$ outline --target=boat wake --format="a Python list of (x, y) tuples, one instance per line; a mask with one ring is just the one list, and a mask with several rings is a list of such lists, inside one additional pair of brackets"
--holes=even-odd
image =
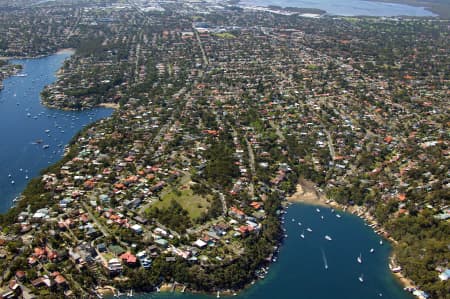
[(324, 251), (321, 247), (322, 258), (324, 263), (324, 267), (327, 271), (328, 268), (328, 265), (326, 256)]

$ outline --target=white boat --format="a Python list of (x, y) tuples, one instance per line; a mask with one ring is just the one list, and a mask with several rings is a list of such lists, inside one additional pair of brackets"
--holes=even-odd
[(340, 214), (336, 214), (337, 219), (338, 218), (341, 218), (341, 215)]
[(329, 241), (333, 240), (332, 239), (330, 236), (326, 235), (325, 234), (325, 239)]
[(374, 248), (371, 248), (370, 251), (370, 253), (373, 253), (374, 252)]
[(319, 207), (318, 209), (317, 207), (316, 210), (319, 214), (320, 211)]
[(358, 279), (362, 284), (364, 282), (363, 275), (362, 273), (358, 278)]
[(322, 214), (321, 219), (324, 220), (324, 216)]
[(15, 184), (15, 181), (13, 180), (12, 179), (11, 184)]
[(381, 239), (379, 242), (380, 245), (383, 245), (383, 241)]
[(302, 225), (301, 222), (298, 222), (298, 225), (301, 226)]
[(44, 133), (50, 133), (50, 130), (48, 129), (44, 131), (46, 132)]
[(305, 237), (304, 232), (304, 230), (302, 234), (300, 234), (300, 236), (303, 240)]
[(220, 292), (218, 290), (217, 293), (216, 298), (220, 298)]
[(360, 254), (357, 258), (357, 262), (361, 264), (362, 264), (362, 257), (361, 252)]
[(334, 213), (336, 211), (333, 209), (331, 209), (331, 213)]
[(309, 232), (312, 232), (312, 229), (308, 227), (306, 230)]
[(292, 222), (295, 222), (295, 220), (296, 219), (292, 218)]

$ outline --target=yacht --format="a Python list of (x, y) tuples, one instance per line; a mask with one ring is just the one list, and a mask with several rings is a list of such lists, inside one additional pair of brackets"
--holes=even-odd
[(340, 214), (336, 214), (337, 219), (338, 218), (341, 218), (341, 215)]
[(379, 242), (380, 245), (383, 245), (383, 241), (381, 239)]
[(304, 231), (301, 235), (300, 233), (300, 236), (303, 240), (305, 238)]
[(362, 284), (364, 282), (363, 275), (362, 273), (358, 278), (358, 279)]
[(373, 253), (374, 252), (374, 248), (371, 248), (370, 251), (370, 253)]
[(320, 211), (319, 207), (318, 209), (317, 207), (316, 210), (319, 214)]
[(309, 232), (312, 232), (312, 229), (308, 227), (306, 230)]
[(357, 262), (361, 264), (362, 264), (362, 259), (361, 252), (360, 254), (357, 258)]
[(329, 241), (333, 240), (332, 239), (330, 236), (326, 235), (325, 234), (325, 239)]

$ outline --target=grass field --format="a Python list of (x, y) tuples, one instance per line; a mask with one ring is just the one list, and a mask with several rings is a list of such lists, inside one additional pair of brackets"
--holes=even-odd
[(214, 34), (216, 36), (220, 38), (228, 39), (232, 39), (235, 38), (235, 34), (234, 36), (233, 34), (226, 32), (222, 33), (218, 33)]
[(167, 192), (163, 192), (161, 196), (161, 200), (155, 201), (152, 207), (157, 207), (160, 209), (164, 209), (170, 206), (171, 201), (174, 200), (178, 202), (185, 210), (187, 210), (191, 219), (195, 219), (199, 217), (201, 213), (207, 211), (210, 206), (209, 200), (211, 200), (210, 196), (202, 196), (194, 194), (192, 190), (187, 188), (183, 190), (167, 190)]

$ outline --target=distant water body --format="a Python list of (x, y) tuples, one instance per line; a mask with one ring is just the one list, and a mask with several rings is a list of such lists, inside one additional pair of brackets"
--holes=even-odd
[(55, 73), (62, 65), (65, 59), (69, 57), (70, 53), (61, 53), (42, 58), (32, 59), (11, 60), (15, 64), (23, 65), (22, 77), (13, 76), (4, 80), (4, 88), (0, 93), (0, 213), (6, 212), (13, 203), (13, 199), (21, 193), (30, 179), (38, 175), (41, 170), (61, 159), (64, 147), (78, 131), (88, 124), (112, 114), (112, 109), (99, 108), (87, 111), (73, 112), (45, 108), (40, 102), (40, 93), (46, 85), (53, 83), (56, 79)]
[[(271, 265), (268, 276), (251, 287), (232, 298), (243, 299), (328, 299), (332, 298), (341, 299), (409, 299), (413, 298), (411, 294), (405, 292), (389, 271), (388, 264), (388, 258), (391, 248), (386, 241), (383, 245), (379, 244), (380, 238), (359, 218), (353, 215), (343, 213), (339, 219), (329, 208), (320, 208), (320, 212), (316, 212), (316, 207), (305, 205), (297, 204), (290, 206), (285, 217), (285, 226), (288, 235), (282, 247), (277, 261)], [(150, 298), (159, 299), (210, 299), (216, 297), (203, 295), (172, 293), (156, 293), (150, 294), (135, 295), (134, 298), (146, 299)], [(362, 264), (358, 263), (357, 258), (361, 254)], [(331, 241), (325, 239), (326, 234), (330, 237)], [(358, 279), (362, 274), (363, 282)], [(311, 228), (312, 232), (308, 232), (307, 227)], [(305, 238), (301, 238), (300, 234), (304, 234)], [(329, 268), (325, 270), (325, 262)], [(374, 252), (370, 253), (372, 247)]]
[(287, 7), (314, 8), (325, 10), (329, 15), (352, 16), (383, 16), (387, 17), (398, 16), (415, 16), (419, 17), (426, 16), (436, 16), (436, 15), (422, 7), (418, 7), (407, 5), (390, 3), (376, 2), (360, 0), (241, 0), (240, 4), (244, 5), (259, 6), (278, 5), (276, 6)]

